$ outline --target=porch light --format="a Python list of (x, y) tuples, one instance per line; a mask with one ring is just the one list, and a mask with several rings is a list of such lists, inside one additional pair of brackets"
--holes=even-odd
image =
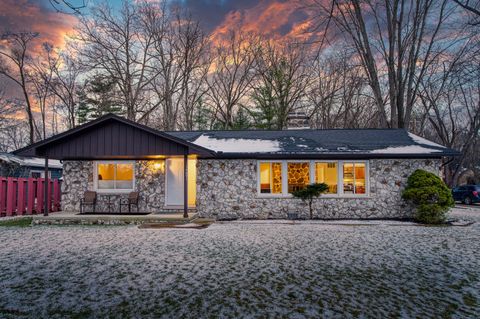
[(164, 161), (154, 161), (152, 166), (154, 171), (159, 171), (163, 172), (164, 171), (164, 167), (165, 167)]

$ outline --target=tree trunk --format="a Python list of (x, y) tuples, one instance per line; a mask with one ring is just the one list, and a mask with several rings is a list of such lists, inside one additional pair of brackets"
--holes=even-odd
[(309, 201), (309, 205), (310, 219), (313, 219), (313, 212), (312, 205), (313, 199), (310, 199)]

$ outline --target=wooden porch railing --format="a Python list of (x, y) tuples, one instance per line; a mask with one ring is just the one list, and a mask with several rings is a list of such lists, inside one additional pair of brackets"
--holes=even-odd
[[(41, 214), (44, 210), (44, 196), (45, 178), (24, 178), (0, 177), (0, 217), (7, 216), (22, 215)], [(48, 205), (50, 212), (56, 212), (61, 210), (61, 182), (57, 179), (48, 179), (47, 184), (50, 188), (48, 201)]]

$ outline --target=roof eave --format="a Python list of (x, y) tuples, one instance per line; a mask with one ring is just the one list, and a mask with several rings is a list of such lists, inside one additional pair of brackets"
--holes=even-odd
[[(185, 140), (138, 123), (136, 123), (114, 114), (108, 114), (70, 130), (64, 132), (51, 137), (16, 150), (10, 153), (15, 155), (31, 157), (41, 157), (38, 150), (65, 137), (77, 134), (102, 122), (106, 122), (113, 119), (128, 125), (131, 125), (155, 135), (165, 138), (189, 148), (189, 154), (196, 154), (207, 157), (214, 157), (216, 153), (213, 151)], [(196, 153), (191, 152), (192, 150)]]

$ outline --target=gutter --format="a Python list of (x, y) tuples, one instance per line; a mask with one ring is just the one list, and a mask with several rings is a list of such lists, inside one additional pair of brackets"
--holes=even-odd
[[(451, 157), (458, 156), (461, 154), (456, 152), (448, 153), (444, 152), (424, 154), (386, 154), (364, 153), (297, 153), (229, 153), (217, 152), (213, 158), (218, 159), (439, 159), (443, 157)], [(205, 157), (199, 156), (200, 159)]]

